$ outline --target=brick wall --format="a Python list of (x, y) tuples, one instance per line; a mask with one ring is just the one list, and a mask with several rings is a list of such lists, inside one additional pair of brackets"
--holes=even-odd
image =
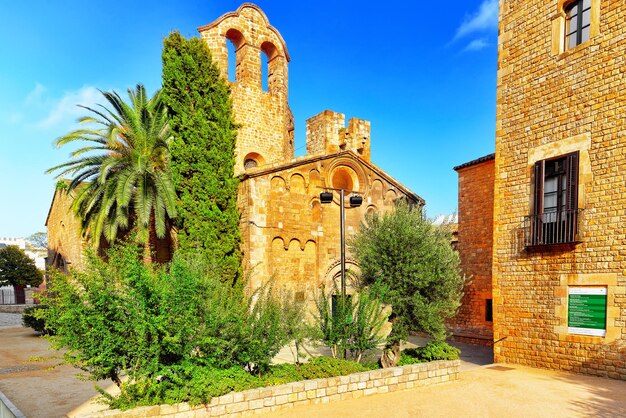
[(408, 366), (377, 370), (338, 377), (304, 381), (228, 394), (212, 399), (209, 405), (192, 408), (189, 404), (162, 405), (142, 407), (125, 411), (113, 410), (92, 414), (89, 418), (139, 417), (151, 417), (160, 416), (171, 417), (248, 416), (288, 409), (295, 406), (325, 403), (349, 399), (354, 399), (375, 394), (405, 390), (457, 380), (460, 361), (439, 361)]
[(493, 322), (487, 320), (487, 300), (492, 298), (492, 276), (491, 272), (493, 236), (494, 160), (492, 156), (485, 161), (477, 160), (479, 162), (458, 167), (458, 240), (457, 247), (460, 256), (462, 273), (468, 278), (462, 301), (457, 316), (449, 323), (455, 339), (475, 343), (490, 345), (493, 341)]
[[(626, 5), (622, 1), (592, 0), (591, 39), (571, 50), (563, 51), (563, 2), (538, 0), (522, 2), (500, 0), (499, 44), (497, 98), (493, 273), (494, 319), (495, 361), (573, 371), (626, 379), (626, 236), (623, 229), (626, 224), (626, 124), (626, 86), (624, 69), (626, 65)], [(524, 217), (532, 210), (532, 166), (537, 161), (573, 151), (580, 151), (579, 171), (578, 207), (583, 209), (579, 243), (568, 247), (555, 247), (529, 251), (522, 242)], [(569, 286), (593, 286), (608, 288), (607, 337), (577, 335), (567, 332), (567, 294)]]

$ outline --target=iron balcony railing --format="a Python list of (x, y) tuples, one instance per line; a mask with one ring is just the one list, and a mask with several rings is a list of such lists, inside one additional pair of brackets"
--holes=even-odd
[(539, 214), (530, 215), (525, 217), (525, 245), (528, 247), (575, 243), (580, 242), (580, 233), (582, 222), (582, 209), (566, 210), (547, 212)]

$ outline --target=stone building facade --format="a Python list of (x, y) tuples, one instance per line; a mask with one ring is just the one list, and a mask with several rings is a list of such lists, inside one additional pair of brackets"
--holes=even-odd
[(458, 237), (457, 247), (460, 257), (462, 273), (469, 279), (465, 286), (461, 305), (455, 318), (448, 324), (455, 340), (489, 346), (493, 343), (492, 258), (493, 237), (494, 169), (495, 155), (491, 154), (455, 167), (458, 174)]
[(626, 379), (626, 134), (626, 4), (615, 0), (550, 0), (500, 1), (498, 57), (493, 255), (494, 351), (496, 361), (579, 372)]
[[(319, 196), (325, 187), (356, 191), (363, 199), (363, 204), (356, 208), (346, 207), (346, 239), (355, 233), (368, 212), (390, 210), (398, 198), (423, 206), (423, 200), (370, 162), (370, 122), (352, 117), (346, 124), (345, 115), (327, 110), (306, 121), (306, 155), (295, 159), (293, 117), (288, 104), (288, 63), (290, 59), (284, 41), (278, 31), (271, 26), (266, 16), (257, 6), (246, 3), (233, 12), (224, 15), (211, 24), (199, 28), (201, 39), (205, 40), (224, 77), (228, 76), (229, 60), (234, 61), (236, 80), (230, 82), (234, 116), (240, 126), (237, 137), (235, 174), (242, 179), (238, 195), (243, 241), (244, 267), (250, 274), (253, 289), (272, 279), (275, 287), (285, 290), (300, 301), (312, 303), (317, 289), (324, 285), (329, 289), (340, 274), (340, 212), (338, 192), (332, 204), (321, 204)], [(82, 246), (76, 219), (70, 214), (68, 196), (59, 190), (55, 195), (47, 222), (51, 251), (50, 262), (70, 261), (80, 267)], [(262, 79), (262, 58), (268, 60), (266, 84)], [(357, 267), (348, 253), (347, 267), (353, 271)], [(227, 42), (232, 42), (235, 50), (234, 56), (229, 56)]]
[[(230, 83), (235, 119), (241, 126), (237, 139), (235, 172), (242, 177), (238, 198), (243, 238), (244, 266), (251, 275), (251, 286), (256, 287), (272, 278), (274, 286), (294, 295), (296, 300), (312, 303), (317, 290), (323, 285), (330, 289), (340, 274), (340, 205), (338, 192), (332, 204), (322, 204), (318, 196), (326, 187), (356, 191), (364, 200), (360, 207), (346, 209), (346, 239), (355, 233), (368, 212), (390, 210), (397, 199), (404, 198), (421, 205), (424, 201), (370, 162), (370, 122), (352, 117), (347, 123), (343, 114), (326, 110), (306, 121), (306, 155), (294, 159), (293, 118), (287, 102), (289, 55), (282, 37), (257, 6), (248, 3), (199, 29), (223, 75), (228, 75), (229, 59), (234, 60), (236, 79)], [(267, 83), (262, 80), (261, 59), (267, 59)], [(227, 43), (231, 41), (237, 52), (229, 58)], [(355, 271), (356, 265), (348, 254), (347, 268)]]
[(64, 189), (59, 187), (55, 190), (45, 225), (47, 229), (48, 237), (48, 256), (46, 261), (47, 265), (58, 269), (67, 272), (69, 268), (75, 266), (80, 268), (84, 264), (83, 251), (86, 247), (86, 242), (82, 239), (80, 221), (73, 213), (71, 208), (72, 198)]

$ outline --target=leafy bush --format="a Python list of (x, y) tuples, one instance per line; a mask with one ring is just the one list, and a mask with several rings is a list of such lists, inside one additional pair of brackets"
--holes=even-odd
[(123, 396), (113, 397), (105, 394), (104, 397), (112, 408), (128, 409), (132, 407), (159, 404), (171, 404), (183, 402), (188, 402), (193, 405), (205, 404), (209, 403), (212, 397), (220, 396), (235, 391), (241, 391), (265, 385), (263, 380), (252, 375), (240, 367), (233, 367), (226, 369), (219, 369), (195, 365), (190, 363), (185, 363), (180, 365), (174, 365), (163, 369), (157, 377), (150, 380), (142, 380), (123, 383), (121, 387)]
[(341, 376), (369, 370), (368, 368), (355, 362), (328, 357), (314, 357), (310, 362), (300, 365), (298, 369), (302, 376), (306, 379), (311, 379), (324, 378), (336, 376)]
[(37, 305), (25, 308), (22, 317), (22, 323), (24, 327), (29, 327), (41, 334), (53, 334), (52, 329), (46, 326), (46, 312), (47, 306)]
[[(354, 360), (359, 363), (364, 353), (383, 346), (387, 337), (382, 333), (382, 329), (389, 316), (380, 302), (369, 289), (364, 289), (359, 293), (346, 297), (345, 303), (339, 296), (336, 306), (332, 306), (332, 299), (322, 287), (317, 304), (317, 338), (324, 342), (331, 350), (332, 355), (335, 359), (342, 351), (349, 350)], [(336, 288), (334, 293), (338, 293)]]
[[(252, 377), (247, 371), (260, 375), (269, 369), (270, 360), (288, 341), (288, 324), (281, 322), (282, 303), (272, 295), (270, 288), (263, 288), (250, 297), (245, 294), (243, 281), (234, 284), (224, 283), (213, 268), (204, 261), (176, 258), (169, 268), (147, 265), (141, 261), (142, 249), (132, 245), (125, 245), (109, 251), (109, 258), (106, 262), (92, 254), (87, 255), (87, 266), (82, 272), (74, 271), (68, 276), (54, 273), (45, 302), (49, 307), (45, 317), (56, 333), (52, 341), (57, 348), (67, 348), (65, 356), (67, 362), (87, 372), (92, 380), (110, 379), (122, 389), (119, 399), (107, 398), (111, 405), (129, 406), (165, 402), (196, 401), (200, 403), (235, 384), (226, 379), (201, 388), (214, 378), (231, 374), (233, 381), (245, 381), (244, 376)], [(128, 383), (122, 383), (121, 375), (128, 376)]]
[(255, 388), (282, 384), (309, 379), (333, 377), (365, 371), (377, 368), (377, 364), (362, 365), (355, 362), (325, 357), (315, 357), (309, 363), (301, 364), (283, 364), (271, 366), (267, 373), (260, 377), (252, 375), (240, 367), (234, 367), (227, 369), (218, 369), (187, 364), (172, 366), (162, 370), (158, 377), (150, 381), (143, 380), (122, 384), (122, 396), (116, 398), (101, 391), (111, 407), (125, 409), (136, 406), (159, 404), (172, 404), (186, 401), (193, 405), (210, 403), (211, 398), (219, 396), (235, 391), (242, 391)]
[(401, 366), (411, 364), (441, 360), (456, 360), (460, 358), (460, 351), (458, 348), (451, 346), (445, 342), (439, 341), (433, 341), (426, 344), (425, 346), (412, 349), (406, 349), (401, 352), (400, 359), (398, 365)]

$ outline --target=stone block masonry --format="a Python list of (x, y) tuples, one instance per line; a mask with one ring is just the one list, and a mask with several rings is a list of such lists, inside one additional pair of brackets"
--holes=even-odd
[[(500, 0), (497, 85), (495, 190), (493, 250), (494, 356), (496, 361), (626, 379), (626, 209), (626, 80), (624, 76), (626, 49), (626, 3), (617, 1), (590, 0), (590, 37), (571, 49), (564, 50), (565, 8), (574, 2), (535, 0), (516, 2)], [(555, 160), (575, 151), (578, 156), (576, 168), (577, 193), (567, 193), (580, 214), (575, 239), (566, 246), (544, 245), (538, 248), (527, 248), (524, 243), (524, 221), (533, 211), (544, 210), (541, 201), (545, 188), (535, 197), (535, 185), (541, 185), (547, 177), (536, 179), (534, 169), (536, 163)], [(572, 288), (603, 288), (606, 293), (605, 336), (586, 335), (568, 330), (569, 292)]]
[(353, 399), (371, 395), (418, 388), (458, 380), (460, 360), (453, 361), (439, 361), (386, 369), (375, 370), (344, 376), (304, 381), (228, 394), (212, 399), (209, 405), (193, 407), (188, 404), (162, 405), (142, 407), (125, 411), (115, 410), (100, 412), (84, 417), (97, 418), (160, 417), (174, 417), (178, 418), (223, 416), (234, 417), (250, 416), (287, 409), (300, 405), (321, 404), (342, 400)]

